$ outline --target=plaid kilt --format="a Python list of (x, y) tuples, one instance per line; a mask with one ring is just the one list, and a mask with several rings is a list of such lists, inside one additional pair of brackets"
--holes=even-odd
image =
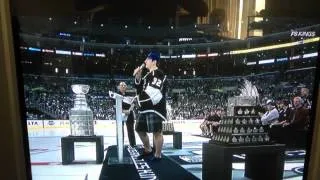
[(148, 133), (155, 132), (161, 132), (162, 130), (162, 120), (163, 120), (160, 116), (155, 113), (151, 112), (147, 112), (149, 113), (138, 114), (138, 117), (135, 126), (135, 130), (138, 132), (150, 132)]

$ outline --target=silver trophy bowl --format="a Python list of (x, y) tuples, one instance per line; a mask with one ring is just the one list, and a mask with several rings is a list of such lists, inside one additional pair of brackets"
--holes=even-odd
[(79, 84), (73, 84), (75, 85), (71, 85), (72, 90), (75, 94), (74, 102), (74, 106), (70, 111), (70, 116), (69, 116), (71, 135), (74, 136), (90, 136), (94, 135), (94, 131), (93, 114), (92, 110), (88, 107), (86, 99), (86, 95), (89, 91), (90, 87), (89, 85)]
[(73, 84), (75, 85), (71, 85), (72, 90), (75, 94), (79, 94), (84, 95), (88, 93), (90, 88), (90, 87), (89, 85), (79, 84)]

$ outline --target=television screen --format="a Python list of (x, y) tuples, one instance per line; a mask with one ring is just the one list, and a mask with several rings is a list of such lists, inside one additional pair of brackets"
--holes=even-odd
[[(17, 23), (18, 50), (17, 67), (21, 68), (20, 75), (23, 80), (24, 111), (33, 179), (186, 179), (239, 179), (243, 178), (260, 179), (302, 179), (306, 174), (315, 112), (316, 98), (319, 82), (317, 68), (320, 33), (320, 21), (316, 16), (318, 12), (304, 10), (294, 2), (293, 6), (287, 5), (284, 12), (278, 10), (280, 5), (272, 1), (217, 0), (165, 1), (153, 2), (101, 1), (75, 1), (70, 4), (54, 3), (43, 3), (42, 10), (34, 10), (35, 6), (27, 5), (22, 2), (15, 5), (18, 10), (14, 17)], [(310, 12), (305, 16), (296, 16), (298, 12)]]

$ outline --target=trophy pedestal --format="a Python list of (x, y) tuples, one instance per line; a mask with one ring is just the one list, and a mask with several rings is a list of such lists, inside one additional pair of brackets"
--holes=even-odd
[(204, 180), (212, 179), (223, 180), (232, 180), (232, 160), (233, 154), (245, 154), (245, 176), (251, 179), (268, 180), (279, 180), (283, 179), (284, 162), (285, 154), (285, 145), (283, 144), (266, 145), (236, 146), (232, 146), (222, 145), (210, 143), (203, 143), (203, 149), (202, 178)]
[(74, 154), (75, 149), (74, 148), (74, 142), (95, 142), (96, 144), (96, 164), (100, 164), (103, 162), (104, 154), (104, 141), (103, 136), (67, 136), (61, 138), (62, 159), (62, 163), (63, 165), (72, 164), (75, 158)]

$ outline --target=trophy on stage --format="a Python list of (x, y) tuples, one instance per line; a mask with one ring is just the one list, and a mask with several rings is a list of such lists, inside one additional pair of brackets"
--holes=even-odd
[(71, 86), (72, 90), (75, 94), (74, 103), (74, 107), (70, 110), (70, 114), (69, 119), (70, 123), (71, 135), (74, 136), (90, 136), (94, 135), (94, 131), (93, 114), (92, 110), (88, 107), (85, 94), (86, 95), (87, 94), (90, 88), (90, 86), (89, 85), (79, 84), (75, 84)]
[[(268, 132), (265, 131), (261, 123), (260, 116), (256, 113), (258, 112), (257, 105), (259, 104), (258, 99), (259, 95), (257, 90), (255, 86), (249, 81), (245, 80), (243, 87), (242, 87), (240, 96), (237, 96), (228, 98), (227, 116), (222, 118), (222, 122), (219, 127), (217, 131), (210, 142), (219, 144), (232, 145), (241, 145), (264, 144), (270, 144), (270, 137), (268, 136)], [(231, 120), (231, 123), (223, 123), (230, 120)], [(223, 136), (226, 138), (218, 138)]]
[(103, 162), (104, 154), (104, 143), (103, 136), (94, 135), (94, 129), (93, 114), (92, 110), (88, 107), (86, 99), (86, 95), (89, 91), (90, 87), (89, 85), (79, 84), (75, 84), (71, 86), (72, 90), (75, 94), (74, 99), (74, 106), (69, 112), (69, 119), (71, 134), (65, 137), (61, 137), (62, 165), (70, 164), (74, 161), (75, 157), (75, 153), (74, 142), (96, 142), (96, 163), (99, 164)]
[(162, 132), (165, 133), (170, 133), (174, 132), (174, 125), (172, 121), (172, 109), (171, 105), (167, 102), (166, 104), (167, 116), (167, 121), (163, 121), (162, 124)]

